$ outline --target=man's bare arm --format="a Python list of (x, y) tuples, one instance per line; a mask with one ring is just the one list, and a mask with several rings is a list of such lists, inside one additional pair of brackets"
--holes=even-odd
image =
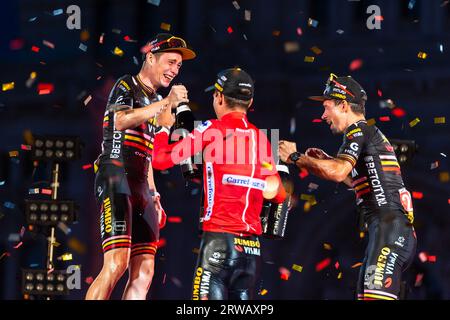
[(305, 155), (303, 155), (296, 161), (296, 165), (300, 168), (304, 168), (306, 169), (320, 178), (337, 182), (343, 182), (345, 183), (348, 176), (352, 169), (352, 165), (348, 161), (342, 160), (337, 158), (324, 160), (318, 159), (313, 158)]
[(165, 98), (160, 101), (151, 104), (141, 108), (125, 110), (122, 110), (115, 113), (115, 128), (118, 130), (124, 130), (136, 127), (152, 118), (160, 112), (169, 107), (170, 104), (167, 98)]

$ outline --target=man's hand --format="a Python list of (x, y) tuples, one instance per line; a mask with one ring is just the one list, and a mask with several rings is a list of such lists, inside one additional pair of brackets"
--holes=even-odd
[(164, 209), (163, 209), (160, 201), (160, 197), (159, 193), (157, 193), (153, 196), (153, 200), (155, 208), (158, 214), (158, 219), (159, 227), (160, 229), (164, 228), (166, 224), (167, 216), (165, 213)]
[(181, 103), (183, 102), (187, 103), (189, 102), (187, 89), (182, 85), (176, 85), (172, 86), (167, 98), (170, 104), (170, 107), (174, 109)]
[(313, 158), (324, 160), (329, 160), (333, 159), (333, 158), (321, 149), (317, 148), (308, 148), (304, 154)]
[(168, 108), (163, 109), (157, 116), (156, 118), (157, 120), (157, 125), (160, 126), (169, 127), (169, 128), (173, 125), (175, 121), (175, 117), (172, 113), (170, 108), (166, 107)]
[(290, 157), (288, 156), (297, 151), (296, 143), (283, 140), (279, 141), (279, 156), (281, 160), (282, 161), (288, 164), (292, 164), (292, 161), (288, 158)]

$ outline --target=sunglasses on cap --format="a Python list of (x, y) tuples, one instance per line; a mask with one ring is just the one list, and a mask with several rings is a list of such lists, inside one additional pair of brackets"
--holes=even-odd
[[(187, 48), (187, 45), (184, 39), (177, 37), (173, 36), (169, 38), (156, 43), (151, 45), (150, 50), (151, 52), (153, 48), (155, 48), (159, 46), (158, 50), (164, 50), (172, 48)], [(164, 45), (164, 47), (161, 46)]]
[(326, 92), (330, 92), (332, 88), (333, 84), (336, 88), (337, 87), (344, 91), (352, 97), (353, 97), (354, 99), (355, 95), (346, 89), (346, 87), (337, 81), (335, 80), (339, 77), (333, 73), (331, 73), (327, 81), (325, 90)]

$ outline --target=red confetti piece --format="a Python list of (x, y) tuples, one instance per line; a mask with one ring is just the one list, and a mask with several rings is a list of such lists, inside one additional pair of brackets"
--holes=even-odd
[(227, 31), (230, 35), (233, 31), (233, 30), (231, 26), (230, 25), (227, 29)]
[(94, 280), (95, 279), (91, 276), (90, 276), (85, 279), (85, 283), (90, 285)]
[(172, 217), (168, 217), (168, 222), (171, 223), (180, 223), (182, 222), (182, 218), (178, 216), (170, 216)]
[(288, 269), (284, 267), (280, 267), (279, 270), (280, 274), (280, 278), (283, 280), (287, 281), (289, 278), (291, 273)]
[(160, 248), (164, 247), (167, 243), (167, 242), (165, 238), (160, 238), (158, 242), (157, 243), (157, 247)]
[(339, 264), (338, 260), (335, 264), (335, 268), (338, 269), (339, 269), (340, 264)]
[(430, 262), (434, 262), (432, 263), (436, 262), (436, 256), (428, 256), (428, 261)]
[(20, 248), (22, 246), (23, 242), (22, 241), (20, 242), (15, 246), (12, 248), (16, 249)]
[(299, 176), (302, 180), (303, 179), (309, 175), (309, 172), (305, 169), (301, 169), (300, 174), (299, 172)]
[(54, 89), (54, 85), (50, 83), (39, 83), (37, 87), (38, 94), (41, 95), (50, 94)]
[(375, 16), (375, 20), (378, 21), (383, 21), (384, 20), (383, 16), (379, 15), (381, 16)]
[(378, 119), (383, 122), (387, 122), (390, 121), (390, 117), (388, 116), (383, 116)]
[(0, 256), (0, 260), (4, 257), (9, 257), (10, 255), (10, 253), (9, 252), (5, 252)]
[(420, 273), (416, 275), (415, 283), (414, 286), (417, 287), (421, 286), (424, 274)]
[(319, 272), (326, 268), (326, 267), (330, 265), (331, 261), (331, 259), (329, 258), (327, 258), (323, 260), (318, 263), (317, 263), (315, 268), (316, 272)]
[(450, 197), (448, 200), (448, 204), (450, 205)]
[(303, 32), (301, 28), (299, 26), (297, 29), (297, 33), (300, 37), (303, 33)]
[(119, 161), (115, 160), (111, 160), (111, 163), (116, 166), (119, 167), (123, 167), (123, 163)]
[(353, 71), (357, 70), (361, 68), (363, 64), (363, 60), (361, 59), (357, 59), (353, 60), (350, 64), (349, 68), (352, 72)]
[(52, 268), (48, 270), (47, 273), (48, 275), (52, 273), (53, 273), (54, 269), (55, 268)]
[(84, 170), (86, 170), (92, 167), (92, 164), (85, 164), (87, 165), (83, 165), (82, 168)]
[(382, 92), (379, 88), (377, 91), (377, 95), (380, 97), (382, 97)]
[(10, 41), (10, 45), (9, 45), (11, 50), (19, 50), (23, 48), (24, 44), (24, 40), (19, 38), (17, 39), (13, 39)]
[(41, 189), (41, 193), (43, 194), (50, 195), (52, 194), (52, 190), (50, 189)]
[(34, 52), (39, 52), (40, 50), (40, 48), (36, 46), (32, 46), (31, 50)]
[(323, 121), (320, 119), (313, 119), (312, 122), (315, 123), (320, 123)]
[(127, 35), (125, 36), (124, 37), (125, 42), (126, 41), (130, 41), (132, 39)]
[(416, 199), (421, 199), (423, 198), (423, 194), (424, 193), (420, 192), (413, 191), (412, 194), (413, 198)]
[(32, 147), (29, 145), (27, 145), (21, 144), (21, 149), (23, 150), (27, 150), (27, 151), (31, 150)]
[(406, 115), (406, 111), (403, 109), (399, 107), (395, 107), (397, 108), (392, 109), (391, 113), (395, 116), (399, 118), (404, 117)]
[(426, 252), (420, 252), (418, 256), (421, 261), (422, 262), (426, 262), (428, 260), (428, 256)]

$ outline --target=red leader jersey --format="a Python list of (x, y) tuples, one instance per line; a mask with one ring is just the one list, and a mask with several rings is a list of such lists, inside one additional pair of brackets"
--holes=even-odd
[(203, 151), (203, 172), (204, 202), (203, 231), (226, 232), (236, 234), (251, 234), (260, 235), (262, 231), (260, 217), (263, 201), (263, 191), (267, 185), (266, 177), (274, 176), (279, 185), (278, 193), (271, 201), (277, 203), (283, 202), (286, 197), (286, 193), (281, 183), (272, 155), (271, 145), (265, 134), (247, 120), (246, 114), (241, 112), (232, 112), (225, 115), (219, 120), (207, 120), (193, 130), (189, 135), (180, 141), (169, 145), (169, 129), (163, 128), (155, 135), (152, 165), (154, 169), (163, 170), (173, 166), (193, 155)]

